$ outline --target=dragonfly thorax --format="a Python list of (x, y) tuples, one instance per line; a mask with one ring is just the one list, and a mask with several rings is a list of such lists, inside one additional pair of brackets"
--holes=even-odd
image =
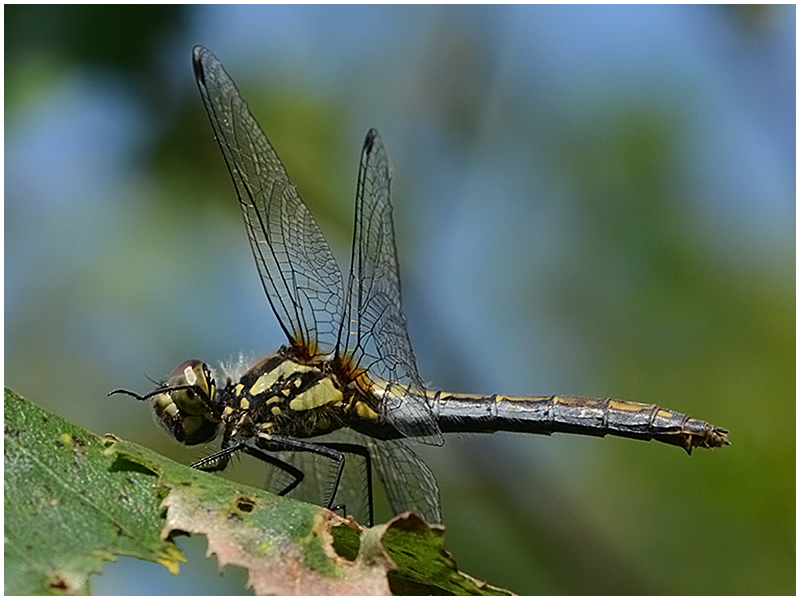
[(369, 395), (346, 377), (338, 376), (330, 361), (317, 359), (309, 364), (293, 355), (290, 349), (283, 348), (278, 353), (267, 357), (250, 367), (240, 376), (227, 375), (224, 385), (218, 387), (213, 372), (207, 364), (197, 359), (187, 360), (180, 364), (151, 392), (143, 396), (124, 390), (116, 390), (143, 400), (150, 400), (156, 420), (176, 440), (189, 446), (211, 441), (222, 432), (228, 445), (233, 440), (244, 442), (257, 435), (274, 435), (307, 438), (325, 434), (347, 425), (354, 419), (377, 421), (378, 409), (367, 404)]
[(218, 390), (215, 403), (219, 408), (226, 436), (246, 439), (261, 433), (305, 438), (324, 434), (339, 428), (343, 425), (342, 416), (347, 404), (341, 385), (335, 377), (315, 365), (303, 364), (287, 357), (284, 352), (265, 358), (246, 371), (237, 381), (230, 380), (225, 387)]

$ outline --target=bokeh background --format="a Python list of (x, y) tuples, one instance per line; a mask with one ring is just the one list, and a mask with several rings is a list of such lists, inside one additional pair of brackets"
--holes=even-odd
[[(232, 188), (194, 84), (189, 51), (198, 42), (212, 49), (236, 80), (339, 256), (348, 256), (358, 154), (368, 127), (380, 129), (395, 169), (393, 197), (406, 314), (421, 373), (431, 387), (487, 393), (594, 395), (658, 403), (729, 428), (732, 447), (686, 456), (679, 448), (620, 439), (499, 435), (450, 440), (443, 449), (421, 450), (441, 481), (447, 545), (464, 571), (522, 594), (793, 594), (795, 584), (795, 6), (501, 7), (116, 7), (5, 7), (5, 385), (97, 433), (113, 432), (187, 462), (203, 451), (181, 449), (153, 424), (146, 406), (105, 393), (119, 386), (144, 392), (179, 361), (195, 356), (216, 364), (244, 352), (256, 358), (284, 342), (258, 282)], [(245, 574), (230, 568), (220, 577), (202, 539), (180, 540), (191, 561), (176, 578), (160, 566), (122, 558), (93, 580), (96, 593), (238, 593)]]

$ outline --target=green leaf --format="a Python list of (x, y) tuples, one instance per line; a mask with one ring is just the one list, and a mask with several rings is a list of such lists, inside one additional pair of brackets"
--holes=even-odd
[(89, 575), (100, 571), (103, 560), (114, 560), (114, 555), (128, 555), (160, 563), (176, 573), (183, 555), (173, 542), (160, 539), (163, 519), (155, 473), (140, 465), (127, 464), (106, 453), (108, 441), (39, 408), (6, 389), (4, 401), (5, 427), (4, 499), (5, 551), (5, 594), (89, 593)]
[(170, 539), (173, 534), (202, 534), (208, 537), (209, 552), (216, 555), (221, 567), (230, 564), (245, 567), (250, 573), (248, 584), (257, 594), (349, 595), (399, 593), (499, 594), (504, 592), (459, 572), (452, 557), (443, 549), (443, 526), (430, 526), (411, 512), (369, 530), (324, 508), (277, 496), (181, 465), (140, 446), (110, 436), (100, 437), (40, 408), (6, 389), (5, 397), (5, 594), (88, 594), (90, 575), (101, 572), (102, 562), (123, 554), (162, 564), (176, 574), (183, 555)]

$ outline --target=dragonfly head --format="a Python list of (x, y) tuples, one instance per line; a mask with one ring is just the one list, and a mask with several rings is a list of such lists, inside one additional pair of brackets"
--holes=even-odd
[(116, 390), (108, 394), (123, 393), (133, 396), (140, 400), (151, 400), (153, 411), (157, 421), (178, 441), (187, 445), (194, 445), (210, 441), (218, 435), (221, 419), (213, 407), (213, 402), (216, 391), (216, 385), (212, 372), (206, 363), (192, 358), (178, 365), (162, 383), (151, 393), (141, 396), (126, 390)]
[(160, 390), (152, 398), (152, 405), (155, 417), (168, 432), (180, 442), (187, 445), (193, 445), (209, 441), (218, 435), (220, 420), (211, 409), (216, 390), (216, 384), (208, 364), (193, 358), (182, 363), (172, 371)]

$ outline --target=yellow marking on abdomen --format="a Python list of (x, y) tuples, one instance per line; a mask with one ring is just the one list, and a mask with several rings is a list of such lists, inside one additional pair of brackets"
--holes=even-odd
[(608, 407), (615, 410), (624, 411), (639, 412), (646, 408), (650, 408), (652, 406), (646, 404), (624, 401), (609, 399), (608, 402)]

